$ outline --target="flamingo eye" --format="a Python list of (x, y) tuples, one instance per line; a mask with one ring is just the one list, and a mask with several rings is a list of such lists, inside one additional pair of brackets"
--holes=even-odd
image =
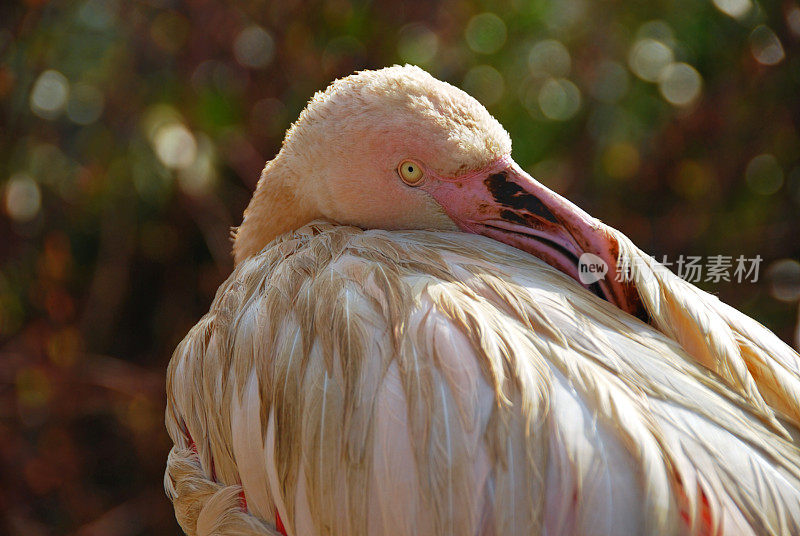
[(420, 183), (424, 175), (422, 168), (417, 162), (410, 160), (405, 160), (398, 165), (398, 173), (403, 181), (408, 185), (415, 186)]

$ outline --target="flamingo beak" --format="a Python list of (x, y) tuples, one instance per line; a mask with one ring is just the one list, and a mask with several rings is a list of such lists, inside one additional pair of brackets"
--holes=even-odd
[(608, 231), (607, 226), (534, 179), (512, 160), (506, 157), (483, 170), (465, 177), (433, 181), (427, 189), (454, 222), (464, 231), (484, 235), (510, 245), (534, 255), (570, 276), (594, 293), (632, 314), (644, 319), (644, 313), (635, 288), (617, 275), (618, 242)]

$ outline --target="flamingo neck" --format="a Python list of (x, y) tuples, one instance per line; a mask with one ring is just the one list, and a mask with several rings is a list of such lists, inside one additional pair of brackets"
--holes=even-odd
[(286, 162), (280, 153), (276, 158), (268, 162), (263, 170), (254, 194), (244, 213), (242, 224), (234, 232), (234, 240), (233, 251), (236, 265), (256, 254), (275, 238), (285, 233), (298, 228), (321, 216), (309, 200), (307, 195), (298, 189), (298, 185), (302, 184), (296, 172)]

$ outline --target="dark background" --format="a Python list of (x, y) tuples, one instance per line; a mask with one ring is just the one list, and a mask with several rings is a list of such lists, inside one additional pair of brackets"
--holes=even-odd
[(446, 1), (210, 2), (94, 0), (62, 2), (33, 1), (0, 3), (0, 534), (175, 534), (179, 531), (160, 483), (170, 443), (163, 428), (165, 366), (175, 345), (207, 309), (216, 289), (232, 269), (228, 228), (238, 223), (264, 162), (277, 152), (285, 130), (315, 90), (355, 70), (411, 61), (475, 95), (507, 127), (514, 142), (514, 158), (545, 183), (626, 234), (653, 256), (725, 255), (763, 258), (758, 282), (703, 282), (699, 285), (762, 322), (794, 346), (800, 285), (800, 9), (793, 1), (683, 0), (636, 2), (618, 0)]

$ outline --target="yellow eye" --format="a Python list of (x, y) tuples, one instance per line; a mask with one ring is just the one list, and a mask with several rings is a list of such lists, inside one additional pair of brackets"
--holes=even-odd
[(418, 184), (423, 179), (423, 171), (421, 167), (417, 162), (410, 160), (404, 160), (398, 167), (398, 172), (402, 180), (407, 184), (414, 186)]

